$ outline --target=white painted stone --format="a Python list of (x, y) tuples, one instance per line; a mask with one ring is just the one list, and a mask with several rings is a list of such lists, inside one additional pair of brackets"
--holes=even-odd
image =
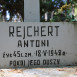
[(39, 5), (39, 0), (24, 0), (24, 22), (40, 22), (40, 5), (39, 7), (40, 3)]
[(75, 23), (75, 43), (77, 46), (77, 25)]
[[(46, 23), (41, 23), (37, 22), (39, 23), (0, 23), (0, 68), (7, 68), (12, 67), (14, 66), (9, 66), (9, 61), (14, 60), (18, 61), (19, 60), (25, 60), (25, 66), (23, 67), (28, 67), (28, 60), (37, 60), (39, 59), (41, 63), (39, 64), (41, 65), (34, 66), (36, 65), (30, 66), (33, 67), (47, 67), (56, 66), (71, 65), (77, 65), (77, 44), (76, 46), (75, 41), (77, 41), (77, 39), (75, 39), (76, 35), (75, 37), (75, 28), (76, 30), (75, 26), (77, 26), (77, 23), (69, 22), (71, 23), (66, 22), (62, 22)], [(26, 40), (49, 40), (50, 45), (48, 46), (50, 47), (36, 47), (34, 43), (34, 47), (17, 47), (18, 40), (23, 40), (21, 41)], [(41, 53), (42, 56), (41, 57), (37, 57), (35, 54), (36, 50), (61, 50), (66, 52), (66, 55), (65, 56), (61, 55), (61, 56), (54, 54), (53, 56), (49, 56), (47, 53), (47, 56), (43, 56), (45, 55)], [(38, 26), (40, 28), (39, 31), (39, 36), (34, 37), (35, 36), (29, 37), (26, 36), (24, 40), (22, 37), (16, 37), (17, 33), (16, 32), (17, 29), (16, 28), (17, 26), (21, 26), (21, 28), (18, 28), (18, 34), (21, 35), (22, 35), (24, 30), (23, 29), (24, 25), (25, 27), (25, 31), (27, 31), (27, 28), (28, 26), (32, 26), (32, 28), (30, 27), (29, 30), (29, 34), (35, 35), (34, 34), (34, 26)], [(16, 56), (12, 55), (12, 57), (8, 57), (8, 59), (6, 55), (4, 59), (3, 56), (3, 54), (4, 52), (8, 54), (9, 53), (13, 54), (14, 53), (14, 51), (21, 51), (19, 52), (24, 54), (25, 52), (29, 53), (30, 51), (32, 54), (32, 56), (30, 57), (14, 57)], [(42, 62), (45, 58), (46, 60), (53, 59), (60, 59), (60, 63), (59, 65), (55, 64), (54, 66), (54, 64), (50, 65), (45, 65), (41, 64), (44, 63)], [(53, 31), (52, 35), (53, 33), (53, 36), (49, 36), (43, 37), (40, 36), (41, 34), (41, 26), (45, 26), (46, 28), (43, 28), (43, 34), (47, 34), (45, 35), (49, 34), (47, 32), (48, 28), (47, 27), (50, 26), (54, 27), (53, 28), (52, 32)], [(14, 28), (15, 35), (14, 33), (14, 37), (9, 37), (9, 26), (14, 26), (15, 30)], [(58, 36), (56, 36), (56, 30), (55, 26), (59, 26), (58, 32)], [(15, 66), (18, 67), (22, 67), (20, 66)], [(17, 52), (16, 52), (17, 56), (18, 56)], [(27, 33), (28, 32), (24, 33), (27, 34)]]

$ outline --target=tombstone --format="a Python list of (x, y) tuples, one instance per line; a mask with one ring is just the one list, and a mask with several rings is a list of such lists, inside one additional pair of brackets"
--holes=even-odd
[(40, 22), (40, 11), (39, 0), (24, 0), (24, 22)]
[[(28, 67), (32, 67), (30, 68), (37, 67), (43, 67), (60, 66), (67, 66), (72, 65), (77, 66), (77, 22), (74, 23), (70, 22), (54, 22), (50, 23), (46, 22), (46, 23), (41, 22), (33, 23), (34, 22), (26, 23), (27, 22), (21, 23), (22, 22), (18, 23), (0, 23), (1, 27), (0, 25), (0, 68), (16, 68), (20, 67), (18, 68), (24, 67), (22, 68)], [(52, 34), (48, 34), (51, 30)]]

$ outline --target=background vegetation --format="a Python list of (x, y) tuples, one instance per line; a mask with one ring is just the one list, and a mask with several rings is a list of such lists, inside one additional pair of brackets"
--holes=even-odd
[(40, 19), (41, 21), (45, 21), (48, 22), (46, 21), (54, 22), (67, 21), (65, 22), (77, 21), (77, 0), (46, 0), (44, 3), (44, 0), (40, 0)]
[[(6, 15), (6, 10), (9, 10), (10, 14), (11, 17), (18, 12), (20, 15), (21, 13), (21, 15), (24, 20), (24, 0), (0, 0), (0, 11), (1, 13), (0, 14), (5, 15)], [(2, 11), (1, 12), (1, 10), (2, 10)]]

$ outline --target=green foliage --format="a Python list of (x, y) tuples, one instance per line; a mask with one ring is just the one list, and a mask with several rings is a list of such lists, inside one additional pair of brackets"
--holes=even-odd
[[(47, 12), (51, 12), (57, 9), (62, 6), (64, 4), (63, 0), (57, 0), (51, 1), (53, 0), (49, 0), (46, 2), (42, 2), (42, 0), (40, 0), (40, 15), (41, 19), (40, 17), (41, 21), (45, 21), (46, 20), (42, 19), (42, 16)], [(58, 5), (59, 7), (57, 7)]]
[[(63, 2), (63, 0), (54, 0), (53, 2), (52, 0), (48, 0), (47, 2), (44, 3), (44, 2), (42, 2), (42, 0), (40, 0), (41, 7), (40, 7), (41, 19), (42, 21), (46, 21), (44, 20), (44, 17), (42, 18), (42, 16), (44, 16), (45, 13), (48, 12), (48, 14), (53, 12), (52, 11), (54, 11), (54, 14), (53, 14), (53, 19), (51, 18), (51, 20), (49, 19), (47, 21), (50, 21), (50, 22), (60, 22), (63, 21), (63, 22), (66, 21), (66, 22), (72, 22), (72, 21), (76, 21), (77, 20), (77, 14), (76, 13), (77, 13), (76, 11), (77, 11), (76, 7), (77, 8), (77, 0), (67, 0), (66, 2)], [(73, 9), (75, 8), (75, 16), (74, 15), (72, 15), (72, 7)], [(59, 9), (61, 9), (61, 11), (58, 11)], [(64, 9), (62, 10), (62, 6)], [(65, 4), (67, 7), (64, 6)], [(67, 9), (67, 7), (69, 8)], [(66, 3), (68, 3), (66, 4)], [(76, 5), (74, 6), (74, 5)], [(72, 5), (73, 4), (73, 5)], [(63, 6), (64, 6), (64, 7)], [(70, 7), (69, 6), (70, 6)]]
[(40, 9), (41, 15), (48, 11), (50, 11), (54, 10), (54, 2), (53, 4), (52, 0), (47, 1), (46, 3), (44, 2), (41, 1), (43, 0), (40, 0)]
[(71, 14), (70, 16), (69, 13), (71, 11), (67, 11), (67, 15), (66, 15), (62, 13), (58, 13), (55, 15), (54, 16), (52, 20), (49, 21), (52, 22), (65, 22), (63, 21), (68, 22), (76, 21), (74, 16)]
[(66, 19), (64, 14), (60, 13), (56, 13), (58, 14), (54, 15), (53, 19), (49, 21), (53, 22), (57, 22), (64, 21)]

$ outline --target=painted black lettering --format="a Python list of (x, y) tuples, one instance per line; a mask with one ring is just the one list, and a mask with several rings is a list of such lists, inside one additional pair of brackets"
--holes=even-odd
[(14, 26), (9, 26), (9, 37), (14, 37)]
[(48, 36), (53, 36), (53, 26), (48, 26)]
[(16, 29), (17, 33), (16, 31), (17, 37), (21, 37), (23, 36), (18, 33), (22, 32), (18, 29), (21, 29), (21, 26), (17, 26)]
[(32, 37), (33, 36), (29, 34), (29, 31), (32, 31), (29, 29), (33, 27), (32, 26), (28, 26), (27, 29), (27, 35), (28, 37)]

